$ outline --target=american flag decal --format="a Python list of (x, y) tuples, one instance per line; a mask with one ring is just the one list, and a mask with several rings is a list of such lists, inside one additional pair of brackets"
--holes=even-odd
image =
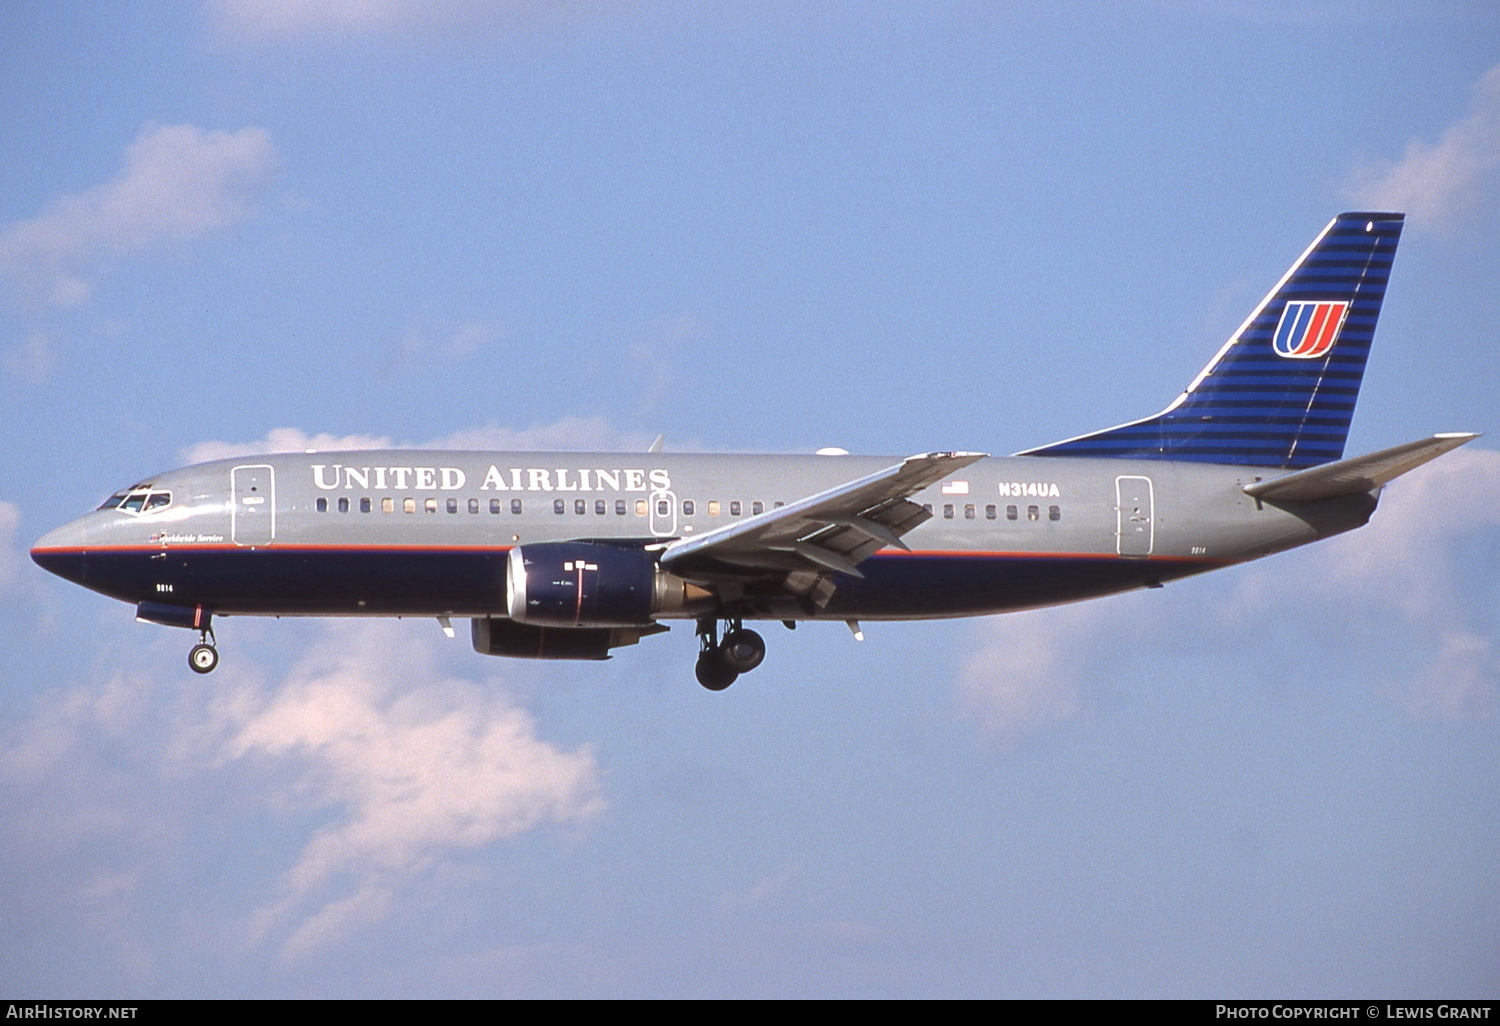
[(1287, 302), (1273, 339), (1273, 347), (1278, 356), (1295, 359), (1313, 359), (1326, 355), (1332, 347), (1350, 307), (1347, 301)]

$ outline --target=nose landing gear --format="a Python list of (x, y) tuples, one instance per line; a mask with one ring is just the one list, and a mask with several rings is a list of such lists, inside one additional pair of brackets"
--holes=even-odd
[(211, 628), (200, 629), (200, 642), (191, 648), (188, 658), (188, 662), (191, 669), (198, 674), (206, 674), (215, 669), (218, 664), (219, 658), (216, 647), (216, 641)]
[(713, 691), (720, 691), (731, 685), (740, 674), (755, 669), (764, 659), (766, 652), (764, 640), (757, 632), (743, 627), (739, 617), (726, 620), (726, 632), (721, 643), (718, 637), (718, 623), (716, 619), (706, 618), (698, 622), (698, 636), (700, 640), (700, 650), (695, 669), (695, 675), (702, 686)]

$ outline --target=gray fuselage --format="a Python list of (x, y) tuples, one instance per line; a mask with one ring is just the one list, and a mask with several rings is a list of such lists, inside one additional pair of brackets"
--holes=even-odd
[[(45, 536), (32, 551), (38, 562), (63, 576), (121, 601), (204, 607), (217, 615), (505, 616), (506, 555), (514, 546), (582, 539), (647, 547), (695, 536), (899, 463), (888, 457), (551, 453), (373, 450), (260, 456), (218, 461), (160, 474), (116, 496), (116, 501)], [(889, 546), (861, 564), (862, 575), (840, 579), (831, 599), (817, 606), (777, 588), (737, 592), (738, 614), (750, 619), (902, 619), (978, 615), (1054, 604), (1147, 586), (1305, 544), (1364, 524), (1375, 507), (1378, 491), (1305, 504), (1256, 501), (1240, 488), (1284, 471), (1208, 464), (1085, 458), (990, 457), (910, 497), (933, 515), (903, 537), (909, 552)]]

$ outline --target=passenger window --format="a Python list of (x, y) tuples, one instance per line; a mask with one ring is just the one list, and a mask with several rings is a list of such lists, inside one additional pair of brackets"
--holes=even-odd
[(752, 504), (752, 515), (761, 515), (764, 511), (764, 504), (760, 501), (754, 501)]
[(636, 500), (635, 505), (635, 515), (639, 517), (646, 517), (648, 508), (646, 500)]
[(433, 497), (430, 497), (424, 500), (424, 508), (427, 513), (436, 513), (438, 508), (437, 500)]
[(1038, 521), (1040, 516), (1039, 506), (1032, 505), (1027, 507), (1027, 513), (1029, 521)]
[(341, 513), (347, 513), (350, 509), (350, 503), (348, 497), (340, 497), (338, 500), (338, 511)]
[(328, 510), (328, 502), (326, 497), (317, 497), (315, 504), (317, 512), (322, 513), (326, 513)]
[(447, 513), (452, 514), (458, 513), (459, 506), (456, 498), (449, 497), (446, 501), (445, 506)]
[(695, 512), (695, 503), (691, 500), (684, 500), (682, 506), (684, 516), (693, 516)]
[(360, 500), (360, 512), (365, 513), (371, 512), (372, 508), (371, 498), (367, 497), (362, 497)]
[(670, 515), (670, 503), (666, 500), (658, 500), (657, 505), (657, 512), (658, 516), (665, 517)]
[(781, 508), (786, 504), (782, 501), (775, 501), (773, 504), (773, 508)]
[(557, 499), (554, 502), (554, 513), (558, 515), (564, 514), (566, 507), (565, 500)]
[(994, 504), (988, 504), (986, 507), (986, 519), (991, 520), (995, 520), (997, 517), (997, 506)]
[(403, 511), (408, 514), (416, 513), (416, 499), (409, 497), (403, 499)]
[(574, 513), (577, 515), (581, 515), (585, 514), (587, 509), (586, 500), (580, 499), (576, 499), (574, 505)]
[(511, 514), (516, 515), (521, 514), (523, 509), (522, 500), (517, 498), (511, 500), (510, 508)]
[(1059, 521), (1061, 517), (1060, 507), (1056, 505), (1049, 506), (1049, 520), (1054, 521)]
[(479, 514), (481, 509), (480, 500), (476, 498), (472, 498), (468, 500), (468, 512), (471, 514)]
[(708, 502), (707, 509), (707, 513), (709, 516), (716, 517), (720, 515), (720, 503), (716, 500), (712, 500)]
[(381, 501), (382, 512), (387, 513), (393, 513), (395, 509), (393, 497), (384, 497)]
[(614, 511), (616, 516), (622, 516), (626, 515), (627, 507), (625, 500), (616, 500), (614, 506)]
[(502, 501), (496, 498), (491, 498), (488, 506), (490, 514), (497, 515), (502, 512)]
[(944, 504), (943, 509), (943, 515), (944, 519), (953, 519), (955, 514), (955, 509), (953, 504)]
[(1006, 516), (1007, 520), (1014, 521), (1018, 519), (1018, 507), (1015, 505), (1007, 505), (1006, 510)]
[(976, 506), (973, 504), (966, 504), (964, 510), (964, 517), (968, 520), (972, 520), (976, 518)]
[(742, 515), (742, 506), (740, 501), (736, 500), (731, 502), (729, 508), (731, 516), (738, 517)]
[(595, 500), (595, 515), (606, 515), (607, 506), (606, 501), (602, 499)]

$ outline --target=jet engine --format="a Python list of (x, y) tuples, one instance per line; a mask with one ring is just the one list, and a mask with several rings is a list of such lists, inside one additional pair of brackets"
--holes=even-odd
[(713, 606), (715, 597), (711, 591), (661, 569), (654, 555), (642, 549), (588, 542), (557, 542), (518, 546), (510, 550), (506, 584), (507, 610), (511, 619), (521, 624), (567, 628), (649, 627), (659, 615), (688, 615)]

